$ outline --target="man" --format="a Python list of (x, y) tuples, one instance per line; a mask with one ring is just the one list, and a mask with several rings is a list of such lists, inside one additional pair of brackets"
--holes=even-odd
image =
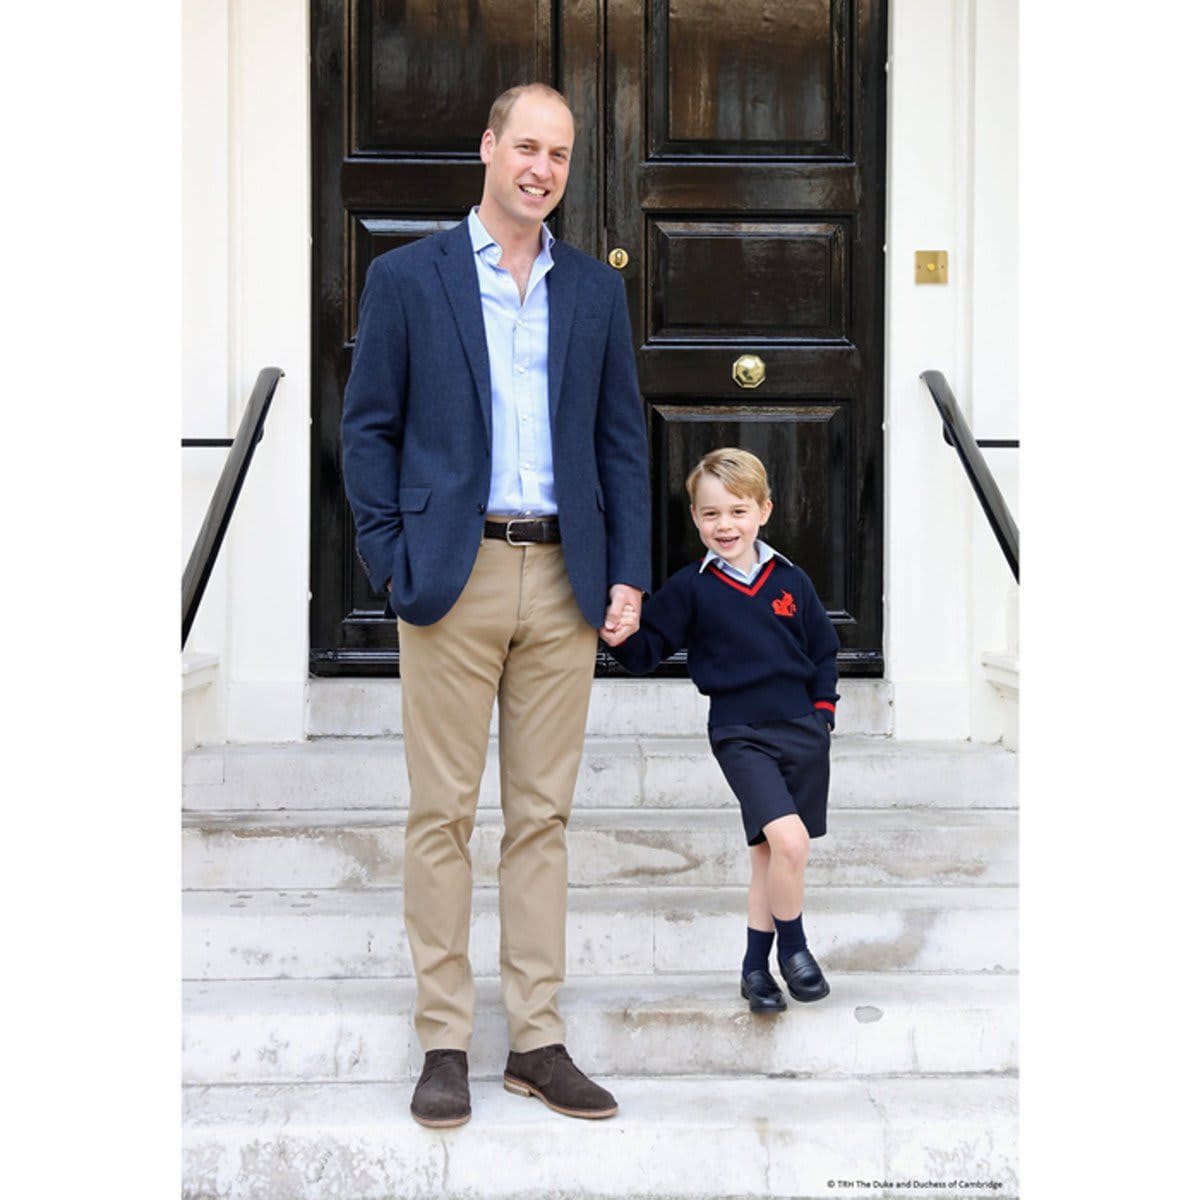
[(581, 753), (599, 627), (612, 639), (632, 634), (649, 576), (647, 450), (623, 288), (616, 273), (553, 238), (544, 223), (567, 185), (575, 122), (563, 96), (535, 83), (503, 93), (492, 107), (479, 152), (486, 169), (481, 203), (460, 225), (379, 257), (368, 271), (343, 419), (344, 477), (357, 528), (359, 559), (398, 617), (405, 749), (411, 792), (405, 854), (405, 917), (417, 984), (415, 1023), (426, 1057), (410, 1111), (425, 1126), (462, 1125), (470, 1116), (466, 1053), (472, 1029), (474, 986), (467, 953), (472, 881), (469, 851), (493, 701), (498, 699), (502, 811), (505, 827), (499, 867), (501, 983), (511, 1041), (504, 1086), (570, 1116), (597, 1118), (616, 1113), (616, 1100), (577, 1069), (568, 1055), (556, 996), (565, 971), (566, 825)]

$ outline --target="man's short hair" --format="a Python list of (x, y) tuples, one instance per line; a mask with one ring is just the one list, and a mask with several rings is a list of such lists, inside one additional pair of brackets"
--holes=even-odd
[(499, 139), (515, 104), (524, 94), (537, 94), (557, 99), (571, 112), (570, 105), (565, 96), (549, 85), (539, 82), (534, 82), (511, 87), (494, 100), (489, 113), (486, 128), (491, 130), (495, 138)]
[(695, 507), (696, 493), (701, 476), (705, 474), (713, 476), (734, 496), (754, 500), (762, 507), (772, 498), (765, 468), (760, 459), (750, 452), (737, 448), (724, 447), (709, 452), (698, 462), (687, 477), (686, 486), (691, 504)]

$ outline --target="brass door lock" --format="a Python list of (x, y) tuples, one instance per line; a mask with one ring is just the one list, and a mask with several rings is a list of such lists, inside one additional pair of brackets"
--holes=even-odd
[(628, 252), (624, 248), (617, 247), (608, 253), (608, 261), (611, 266), (618, 270), (624, 269), (630, 261)]
[(732, 371), (732, 377), (739, 387), (746, 389), (755, 389), (765, 380), (765, 365), (759, 356), (751, 354), (741, 355), (733, 364)]

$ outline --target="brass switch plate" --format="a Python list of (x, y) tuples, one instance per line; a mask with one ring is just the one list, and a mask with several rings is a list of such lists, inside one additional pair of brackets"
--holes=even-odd
[(918, 250), (915, 254), (915, 282), (919, 284), (943, 284), (948, 283), (948, 252), (935, 250)]

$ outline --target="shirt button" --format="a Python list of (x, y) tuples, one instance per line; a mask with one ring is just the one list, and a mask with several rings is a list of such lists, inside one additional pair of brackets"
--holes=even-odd
[(478, 503), (477, 506), (477, 511), (481, 514), (486, 512), (486, 503)]

